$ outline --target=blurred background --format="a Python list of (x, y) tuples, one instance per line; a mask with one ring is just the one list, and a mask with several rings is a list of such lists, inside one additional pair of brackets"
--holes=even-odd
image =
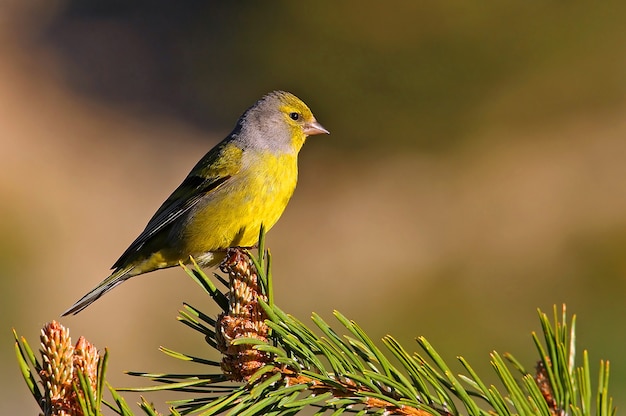
[[(333, 308), (356, 320), (375, 339), (391, 333), (410, 350), (415, 350), (414, 336), (425, 335), (448, 361), (461, 354), (483, 373), (490, 376), (489, 351), (511, 352), (530, 369), (537, 359), (530, 333), (539, 329), (536, 307), (548, 311), (564, 302), (578, 317), (578, 349), (589, 348), (595, 382), (599, 359), (610, 359), (612, 392), (618, 406), (626, 406), (626, 319), (626, 27), (623, 20), (626, 3), (610, 0), (590, 6), (588, 2), (412, 2), (322, 1), (306, 5), (296, 2), (133, 1), (2, 1), (0, 17), (0, 309), (1, 414), (36, 414), (37, 408), (21, 378), (13, 353), (12, 326), (36, 348), (40, 329), (108, 275), (109, 268), (198, 159), (230, 131), (240, 114), (264, 93), (276, 89), (290, 90), (305, 101), (332, 136), (311, 138), (300, 155), (300, 184), (285, 214), (267, 238), (274, 257), (275, 300), (285, 310), (308, 322), (312, 310), (331, 320)], [(171, 269), (130, 280), (77, 316), (61, 319), (76, 340), (82, 334), (101, 349), (110, 348), (109, 378), (116, 387), (147, 384), (122, 374), (122, 370), (195, 372), (203, 368), (181, 364), (156, 351), (159, 345), (210, 358), (203, 340), (174, 320), (183, 300), (216, 314), (211, 302), (181, 270)], [(170, 394), (146, 396), (165, 410)]]

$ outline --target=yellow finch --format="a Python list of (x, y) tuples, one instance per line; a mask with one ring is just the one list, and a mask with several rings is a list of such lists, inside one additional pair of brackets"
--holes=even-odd
[(144, 230), (113, 265), (112, 274), (68, 309), (63, 315), (78, 313), (111, 289), (133, 276), (178, 265), (180, 261), (186, 263), (191, 255), (203, 266), (213, 266), (221, 260), (227, 247), (246, 247), (256, 245), (261, 225), (268, 230), (278, 221), (294, 191), (297, 180), (297, 156), (308, 135), (330, 133), (317, 122), (307, 105), (289, 92), (276, 91), (264, 96), (242, 115), (233, 131), (198, 162), (181, 184), (154, 214)]

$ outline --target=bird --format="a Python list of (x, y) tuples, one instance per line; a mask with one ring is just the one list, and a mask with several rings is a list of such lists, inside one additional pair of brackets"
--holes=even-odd
[(297, 157), (308, 136), (330, 133), (316, 119), (307, 105), (293, 94), (283, 91), (274, 91), (265, 95), (242, 114), (232, 132), (200, 159), (183, 181), (164, 202), (148, 222), (146, 227), (112, 266), (110, 275), (63, 313), (62, 316), (78, 313), (115, 287), (132, 277), (189, 262), (191, 255), (201, 267), (212, 267), (220, 262), (229, 247), (253, 247), (257, 242), (261, 226), (267, 231), (276, 223), (286, 207), (296, 187), (298, 172)]

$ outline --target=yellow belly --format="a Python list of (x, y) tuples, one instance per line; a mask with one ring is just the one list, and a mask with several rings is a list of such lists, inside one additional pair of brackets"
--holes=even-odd
[(253, 246), (257, 243), (261, 224), (268, 230), (278, 221), (295, 189), (297, 178), (297, 159), (295, 155), (262, 155), (262, 161), (254, 162), (254, 168), (246, 167), (205, 201), (201, 202), (185, 223), (181, 235), (182, 254), (198, 256), (208, 252), (218, 251), (235, 246)]

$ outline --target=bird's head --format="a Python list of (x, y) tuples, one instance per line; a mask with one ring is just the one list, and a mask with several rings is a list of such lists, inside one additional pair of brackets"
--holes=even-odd
[(240, 137), (245, 140), (247, 145), (256, 148), (267, 148), (279, 152), (298, 152), (304, 143), (307, 136), (330, 133), (315, 118), (306, 104), (294, 95), (288, 92), (280, 91), (275, 91), (266, 95), (245, 112), (240, 121), (241, 132)]

